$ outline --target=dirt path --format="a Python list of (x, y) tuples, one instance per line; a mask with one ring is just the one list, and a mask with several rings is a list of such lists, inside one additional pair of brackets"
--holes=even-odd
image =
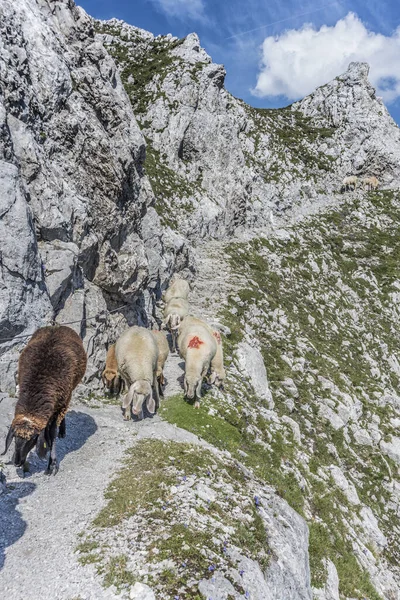
[[(9, 490), (0, 497), (0, 587), (3, 596), (11, 600), (20, 600), (26, 597), (38, 599), (106, 599), (115, 597), (113, 593), (103, 589), (91, 568), (80, 565), (75, 550), (78, 541), (78, 534), (84, 530), (104, 503), (103, 492), (119, 464), (125, 447), (132, 444), (137, 432), (137, 425), (123, 422), (117, 406), (94, 409), (79, 405), (74, 407), (67, 415), (67, 437), (58, 443), (58, 456), (61, 462), (59, 473), (54, 477), (44, 475), (45, 463), (32, 454), (30, 459), (31, 473), (24, 477), (12, 465), (6, 465), (5, 470)], [(15, 400), (5, 397), (0, 404), (0, 439), (5, 439), (6, 425), (11, 421)]]

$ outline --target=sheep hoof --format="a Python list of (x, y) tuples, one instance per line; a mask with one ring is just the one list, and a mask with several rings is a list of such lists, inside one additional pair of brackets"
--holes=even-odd
[(195, 408), (198, 409), (200, 408), (200, 402), (198, 401), (196, 401), (194, 405)]
[(59, 467), (58, 462), (55, 460), (50, 464), (45, 472), (46, 475), (55, 475), (58, 473)]

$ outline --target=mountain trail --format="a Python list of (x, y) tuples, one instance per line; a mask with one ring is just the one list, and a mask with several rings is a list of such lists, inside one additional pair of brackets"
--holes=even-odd
[[(79, 543), (79, 536), (88, 526), (105, 503), (103, 495), (105, 490), (121, 463), (125, 449), (133, 445), (137, 438), (173, 439), (199, 443), (198, 438), (190, 433), (162, 422), (159, 416), (136, 423), (123, 421), (119, 406), (111, 405), (92, 408), (75, 400), (67, 417), (67, 437), (57, 441), (60, 470), (56, 477), (45, 476), (46, 462), (41, 460), (33, 453), (30, 458), (30, 473), (24, 475), (11, 464), (5, 464), (4, 470), (8, 485), (7, 492), (2, 495), (2, 509), (0, 516), (0, 587), (10, 600), (19, 600), (29, 592), (32, 599), (95, 600), (116, 598), (112, 589), (104, 589), (92, 566), (80, 564), (76, 548)], [(191, 312), (214, 323), (219, 307), (226, 302), (227, 294), (232, 288), (232, 274), (224, 259), (222, 242), (199, 246), (197, 257), (197, 273), (190, 296)], [(167, 382), (165, 397), (182, 392), (183, 362), (179, 355), (171, 353), (166, 364), (165, 374)], [(15, 400), (4, 395), (0, 402), (0, 438), (4, 440), (14, 412)], [(33, 572), (30, 562), (40, 559), (40, 567)], [(10, 448), (7, 460), (12, 457)]]

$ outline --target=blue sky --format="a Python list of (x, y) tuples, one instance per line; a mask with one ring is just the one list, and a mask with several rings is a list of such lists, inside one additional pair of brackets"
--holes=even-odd
[(334, 1), (302, 0), (77, 0), (91, 16), (103, 19), (115, 17), (156, 34), (170, 33), (181, 38), (194, 30), (198, 33), (202, 45), (215, 61), (224, 64), (227, 71), (226, 86), (229, 91), (254, 106), (263, 107), (283, 106), (305, 95), (342, 72), (352, 60), (365, 60), (371, 64), (370, 78), (396, 121), (400, 123), (400, 0), (338, 0)]

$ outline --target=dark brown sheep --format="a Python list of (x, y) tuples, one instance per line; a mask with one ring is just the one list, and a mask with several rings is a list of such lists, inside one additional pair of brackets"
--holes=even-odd
[(58, 467), (56, 456), (56, 434), (59, 426), (59, 437), (64, 437), (66, 432), (65, 417), (71, 398), (72, 392), (84, 376), (87, 360), (81, 339), (71, 328), (64, 326), (54, 326), (39, 329), (34, 334), (20, 356), (18, 370), (19, 397), (15, 409), (15, 415), (7, 436), (5, 454), (9, 447), (13, 438), (15, 438), (15, 452), (13, 458), (15, 466), (23, 466), (30, 450), (36, 445), (37, 452), (43, 459), (50, 448), (50, 456), (46, 474), (57, 473)]

